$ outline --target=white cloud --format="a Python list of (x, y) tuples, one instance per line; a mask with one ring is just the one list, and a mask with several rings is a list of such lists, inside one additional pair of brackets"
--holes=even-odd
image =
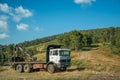
[(73, 1), (77, 4), (83, 4), (81, 5), (88, 4), (92, 4), (90, 3), (97, 1), (95, 0), (75, 0)]
[(25, 9), (21, 6), (14, 8), (10, 6), (7, 6), (9, 5), (5, 3), (3, 4), (0, 3), (0, 10), (2, 13), (6, 13), (8, 15), (16, 22), (18, 22), (24, 18), (27, 18), (33, 15), (31, 11), (27, 9)]
[(9, 13), (11, 11), (11, 7), (9, 7), (5, 2), (4, 4), (0, 4), (0, 11), (7, 13)]
[(4, 32), (8, 31), (8, 25), (6, 21), (0, 20), (0, 32)]
[[(3, 39), (9, 37), (9, 34), (8, 36), (6, 32), (9, 30), (9, 24), (10, 26), (9, 22), (14, 22), (12, 23), (17, 22), (18, 22), (22, 20), (24, 18), (28, 18), (34, 14), (28, 9), (23, 8), (23, 6), (13, 7), (10, 6), (6, 3), (0, 3), (0, 39)], [(25, 31), (29, 29), (29, 25), (28, 24), (24, 24), (23, 23), (16, 25), (16, 28), (19, 30), (25, 30)]]
[(32, 16), (32, 12), (31, 12), (27, 9), (25, 9), (21, 6), (17, 7), (19, 8), (15, 8), (15, 14), (13, 16), (14, 20), (18, 22), (23, 18), (26, 18)]
[(27, 31), (29, 29), (29, 25), (28, 24), (20, 23), (20, 24), (16, 26), (18, 30), (23, 31), (21, 30)]
[(29, 17), (33, 15), (32, 14), (28, 9), (25, 9), (21, 6), (19, 6), (19, 7), (15, 9), (16, 13), (25, 17)]
[(3, 34), (0, 34), (0, 39), (4, 39), (9, 37), (10, 36), (5, 33), (1, 33)]

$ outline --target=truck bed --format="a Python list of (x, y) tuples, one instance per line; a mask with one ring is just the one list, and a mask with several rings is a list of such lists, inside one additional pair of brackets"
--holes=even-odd
[(40, 61), (35, 61), (31, 62), (32, 61), (28, 62), (9, 62), (12, 64), (46, 64), (46, 62)]
[(34, 69), (45, 69), (46, 67), (46, 62), (40, 61), (32, 61), (28, 62), (12, 62), (9, 64), (13, 67), (11, 68), (17, 69), (15, 68), (19, 65), (22, 65), (24, 67), (26, 65), (32, 65), (30, 66)]

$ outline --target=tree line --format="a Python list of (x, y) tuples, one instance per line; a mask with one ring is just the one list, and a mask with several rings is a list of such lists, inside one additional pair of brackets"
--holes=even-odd
[(80, 32), (82, 31), (75, 30), (72, 31), (67, 33), (61, 34), (63, 35), (58, 36), (57, 41), (58, 39), (58, 42), (66, 47), (68, 47), (73, 50), (78, 50), (82, 48), (84, 46), (88, 46), (92, 44), (92, 39), (91, 35), (84, 33), (84, 34)]
[(23, 47), (28, 47), (40, 44), (51, 41), (55, 39), (57, 39), (55, 38), (59, 35), (54, 35), (52, 36), (51, 36), (40, 38), (33, 40), (29, 41), (25, 41), (21, 43), (16, 44)]
[(74, 30), (70, 32), (66, 33), (64, 33), (58, 36), (58, 38), (57, 38), (59, 43), (65, 45), (63, 46), (68, 47), (73, 50), (80, 50), (82, 47), (87, 46), (91, 46), (91, 44), (96, 44), (100, 43), (104, 45), (108, 45), (112, 52), (116, 54), (120, 54), (120, 27), (111, 27), (107, 28), (98, 29), (86, 30)]

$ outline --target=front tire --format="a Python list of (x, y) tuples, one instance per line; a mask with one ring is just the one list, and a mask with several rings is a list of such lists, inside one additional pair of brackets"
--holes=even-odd
[(49, 64), (47, 68), (47, 71), (50, 73), (54, 73), (55, 71), (55, 66), (53, 64)]

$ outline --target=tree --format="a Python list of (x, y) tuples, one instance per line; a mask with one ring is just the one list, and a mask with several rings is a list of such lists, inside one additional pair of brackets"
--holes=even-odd
[(63, 45), (65, 46), (63, 47), (70, 47), (70, 43), (71, 39), (70, 38), (70, 34), (68, 33), (64, 33), (64, 34), (58, 37), (58, 43), (62, 44)]
[(5, 50), (4, 46), (1, 46), (0, 44), (0, 64), (2, 65), (4, 63), (5, 59), (4, 50)]
[(7, 47), (6, 52), (6, 56), (8, 59), (12, 57), (14, 53), (13, 50), (14, 52), (14, 44), (9, 44)]
[(84, 34), (83, 37), (83, 41), (82, 39), (83, 45), (88, 46), (92, 44), (92, 37), (88, 34)]
[(70, 33), (71, 34), (70, 38), (71, 36), (71, 45), (72, 45), (74, 50), (79, 50), (82, 46), (82, 40), (83, 36), (79, 31), (75, 30)]

